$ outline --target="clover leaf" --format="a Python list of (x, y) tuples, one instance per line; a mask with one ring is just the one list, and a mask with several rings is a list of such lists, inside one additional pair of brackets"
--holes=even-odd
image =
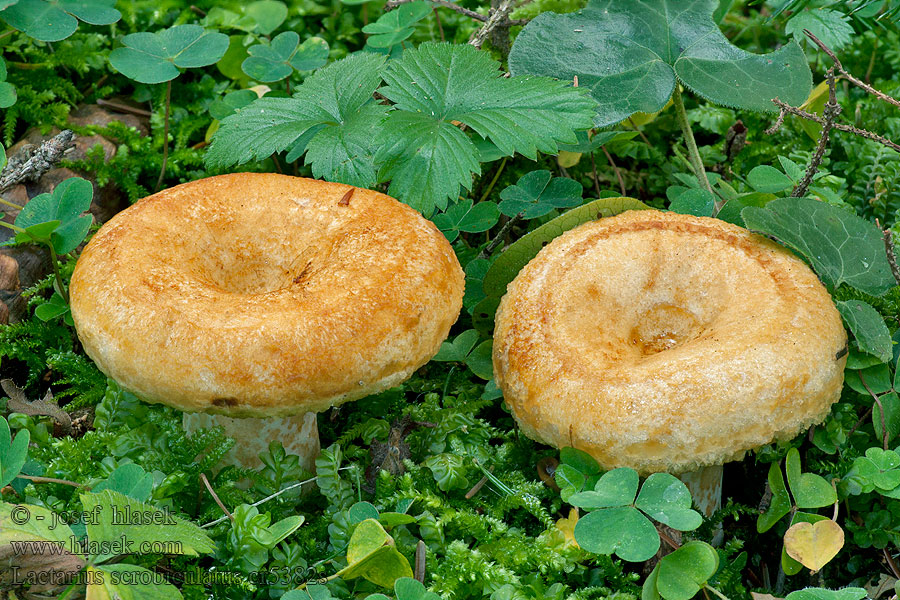
[(536, 170), (526, 174), (519, 179), (516, 184), (507, 187), (500, 193), (501, 201), (498, 206), (502, 213), (511, 217), (521, 213), (523, 219), (531, 219), (543, 216), (555, 209), (572, 207), (581, 204), (583, 189), (582, 185), (576, 181), (565, 177), (558, 177), (552, 178), (550, 171), (544, 170)]
[(691, 502), (690, 494), (683, 482), (668, 474), (656, 474), (649, 476), (638, 494), (639, 480), (637, 472), (628, 468), (618, 468), (605, 473), (595, 485), (594, 490), (575, 493), (567, 499), (570, 504), (592, 511), (580, 519), (574, 529), (575, 540), (585, 550), (599, 554), (615, 554), (624, 560), (635, 562), (647, 560), (659, 550), (660, 538), (649, 516), (676, 529), (684, 531), (695, 529), (702, 521), (702, 517), (690, 508)]
[(771, 100), (776, 97), (796, 106), (806, 99), (811, 88), (812, 78), (803, 50), (793, 41), (769, 55), (755, 55), (733, 46), (721, 32), (712, 16), (719, 4), (718, 0), (591, 0), (585, 9), (568, 14), (543, 13), (531, 21), (516, 38), (509, 57), (510, 70), (514, 75), (527, 74), (545, 75), (571, 81), (577, 75), (581, 87), (587, 87), (599, 104), (595, 125), (602, 126), (614, 124), (637, 112), (653, 113), (662, 110), (672, 95), (677, 81), (710, 101), (731, 107), (762, 111), (777, 110)]
[(362, 32), (372, 34), (367, 41), (367, 45), (373, 48), (389, 48), (402, 42), (410, 37), (414, 32), (414, 25), (426, 17), (431, 13), (431, 4), (422, 0), (401, 5), (396, 9), (382, 15), (378, 20), (363, 27)]
[(113, 67), (127, 77), (142, 83), (153, 84), (172, 80), (180, 74), (179, 68), (193, 68), (207, 66), (220, 60), (229, 46), (229, 39), (225, 34), (205, 31), (202, 26), (192, 25), (178, 25), (155, 33), (141, 32), (127, 35), (122, 38), (123, 47), (117, 48), (110, 53), (109, 60)]
[(492, 348), (492, 340), (487, 340), (477, 345), (479, 334), (475, 329), (470, 329), (458, 335), (453, 342), (443, 342), (438, 353), (432, 360), (443, 362), (461, 362), (465, 364), (480, 378), (488, 380), (493, 376), (493, 369), (491, 356)]
[(30, 434), (27, 429), (21, 429), (13, 440), (6, 418), (0, 417), (0, 488), (6, 486), (21, 472), (26, 460)]
[(20, 0), (0, 10), (0, 18), (10, 26), (40, 41), (58, 41), (69, 37), (77, 28), (79, 20), (93, 25), (107, 25), (117, 22), (121, 17), (121, 13), (113, 7), (117, 0)]
[(7, 108), (16, 103), (17, 95), (15, 87), (6, 81), (7, 77), (7, 69), (5, 61), (0, 56), (0, 108)]
[(489, 202), (480, 202), (476, 204), (469, 198), (449, 207), (445, 212), (434, 216), (433, 221), (444, 234), (451, 243), (456, 240), (460, 232), (475, 233), (486, 231), (492, 228), (498, 222), (500, 211), (495, 203)]
[(900, 493), (900, 455), (895, 451), (874, 447), (866, 450), (865, 456), (856, 458), (850, 471), (845, 478), (853, 481), (860, 486), (860, 492), (867, 493), (876, 490), (881, 494), (896, 498)]
[(321, 38), (313, 37), (309, 38), (300, 44), (298, 34), (292, 31), (287, 31), (278, 35), (268, 44), (257, 44), (248, 49), (249, 57), (243, 61), (241, 68), (246, 75), (258, 81), (265, 82), (272, 82), (281, 80), (291, 75), (293, 70), (304, 71), (314, 70), (324, 65), (327, 61), (329, 50), (327, 42)]
[(837, 497), (834, 488), (821, 476), (811, 473), (802, 473), (801, 468), (799, 452), (796, 448), (792, 448), (786, 456), (785, 467), (789, 487), (798, 508), (806, 509), (823, 507), (836, 503)]
[(104, 480), (92, 487), (91, 491), (96, 493), (106, 489), (112, 490), (142, 502), (149, 500), (153, 486), (153, 475), (145, 471), (141, 466), (134, 463), (126, 463), (119, 466)]
[(61, 255), (72, 251), (83, 241), (93, 221), (92, 216), (82, 214), (90, 208), (93, 192), (91, 183), (81, 178), (73, 177), (63, 181), (50, 193), (41, 194), (30, 200), (19, 213), (15, 220), (15, 225), (26, 231), (16, 234), (15, 241), (20, 243), (31, 242), (51, 243), (56, 253)]
[(662, 558), (643, 585), (642, 600), (657, 600), (661, 597), (667, 600), (691, 600), (718, 570), (719, 556), (715, 549), (708, 544), (698, 541), (690, 541), (671, 553)]

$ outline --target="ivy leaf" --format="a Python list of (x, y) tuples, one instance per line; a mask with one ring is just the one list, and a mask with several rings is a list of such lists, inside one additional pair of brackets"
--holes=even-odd
[(673, 93), (677, 78), (696, 93), (717, 104), (758, 111), (776, 111), (771, 101), (776, 96), (793, 105), (802, 104), (811, 90), (812, 78), (803, 50), (793, 42), (768, 55), (755, 55), (734, 47), (721, 32), (712, 17), (719, 3), (715, 0), (591, 0), (585, 9), (564, 15), (546, 12), (533, 19), (516, 38), (509, 57), (510, 68), (514, 76), (525, 73), (550, 76), (569, 81), (578, 76), (580, 86), (588, 88), (599, 104), (595, 125), (602, 126), (614, 124), (637, 112), (654, 113), (663, 109)]
[[(90, 207), (93, 194), (93, 188), (91, 183), (79, 177), (71, 177), (58, 184), (51, 193), (40, 194), (27, 203), (15, 219), (15, 224), (41, 237), (48, 235), (57, 254), (65, 254), (72, 251), (83, 241), (93, 221), (91, 214), (83, 215)], [(55, 222), (59, 223), (54, 227), (47, 227), (48, 231), (37, 231), (32, 228)], [(23, 241), (18, 238), (28, 235), (20, 233), (16, 237), (16, 241)]]
[(746, 207), (740, 213), (749, 229), (767, 234), (808, 259), (825, 285), (832, 290), (845, 283), (868, 294), (879, 296), (896, 285), (888, 264), (881, 233), (874, 224), (841, 208), (808, 198), (778, 198), (761, 207)]
[(580, 224), (603, 217), (612, 216), (628, 210), (637, 210), (650, 208), (636, 199), (624, 197), (613, 198), (599, 199), (569, 211), (559, 216), (530, 232), (512, 244), (495, 260), (484, 277), (483, 282), (484, 291), (487, 296), (499, 298), (505, 294), (508, 285), (525, 265), (535, 256), (541, 248), (556, 237)]
[(371, 149), (380, 129), (387, 108), (375, 102), (372, 95), (381, 82), (380, 70), (386, 60), (383, 56), (362, 53), (333, 63), (321, 69), (305, 80), (292, 98), (261, 98), (222, 120), (220, 128), (214, 136), (205, 160), (209, 167), (224, 167), (254, 159), (261, 160), (275, 153), (290, 149), (288, 160), (293, 161), (309, 150), (305, 161), (312, 164), (314, 176), (362, 187), (371, 186), (375, 181), (375, 169)]
[(391, 179), (390, 194), (430, 215), (434, 207), (445, 208), (449, 198), (457, 198), (460, 187), (470, 188), (472, 175), (479, 172), (477, 147), (453, 122), (463, 123), (493, 143), (507, 156), (517, 152), (534, 159), (537, 152), (557, 153), (559, 143), (576, 143), (575, 130), (590, 128), (594, 103), (582, 89), (545, 78), (529, 77), (501, 78), (498, 61), (471, 46), (442, 43), (424, 43), (390, 62), (384, 76), (387, 86), (379, 90), (399, 109), (391, 114), (384, 127), (390, 137), (375, 158), (386, 165), (379, 173), (381, 180)]
[(656, 473), (649, 476), (644, 483), (636, 500), (635, 506), (652, 518), (676, 530), (685, 531), (696, 529), (702, 522), (702, 516), (698, 512), (691, 509), (691, 495), (686, 485), (676, 477), (666, 473)]
[(871, 305), (859, 300), (835, 301), (839, 312), (856, 339), (861, 350), (875, 356), (883, 362), (888, 362), (893, 357), (893, 343), (890, 332), (881, 316)]
[(807, 40), (803, 30), (808, 29), (827, 46), (836, 52), (850, 42), (855, 32), (848, 16), (838, 11), (820, 8), (798, 12), (790, 18), (785, 26), (785, 33), (792, 35), (797, 43)]
[(30, 434), (27, 429), (20, 430), (13, 440), (8, 423), (5, 418), (0, 417), (0, 488), (8, 485), (20, 472), (26, 461)]
[(451, 243), (456, 240), (460, 232), (475, 233), (486, 231), (492, 228), (497, 223), (501, 210), (492, 202), (480, 202), (476, 204), (469, 198), (448, 208), (446, 212), (436, 215), (432, 220), (444, 234)]
[(555, 209), (572, 207), (581, 203), (582, 199), (583, 188), (581, 184), (569, 178), (563, 177), (552, 178), (550, 171), (544, 170), (537, 170), (528, 173), (520, 178), (516, 184), (508, 186), (500, 193), (501, 201), (498, 207), (503, 214), (511, 217), (521, 213), (523, 219), (531, 219), (541, 217)]
[(107, 25), (117, 22), (121, 17), (121, 13), (113, 7), (117, 0), (20, 0), (16, 3), (0, 2), (4, 9), (0, 11), (0, 18), (12, 27), (38, 40), (50, 42), (62, 40), (74, 33), (80, 20), (93, 25)]
[(373, 48), (387, 48), (399, 44), (410, 37), (414, 32), (414, 25), (432, 13), (431, 4), (422, 0), (401, 5), (395, 9), (382, 15), (378, 20), (363, 27), (362, 31), (370, 35), (366, 43)]
[(214, 63), (222, 58), (230, 43), (227, 35), (216, 32), (206, 32), (202, 26), (192, 25), (178, 25), (155, 33), (141, 32), (127, 35), (122, 38), (123, 47), (114, 49), (109, 56), (110, 63), (115, 69), (127, 77), (142, 83), (151, 84), (166, 82), (173, 79), (179, 75), (179, 68), (193, 68), (206, 66)]
[(257, 44), (248, 49), (249, 57), (243, 61), (241, 68), (246, 75), (260, 82), (275, 82), (290, 76), (294, 69), (299, 70), (312, 70), (323, 66), (327, 61), (329, 50), (327, 42), (319, 37), (310, 37), (300, 45), (298, 33), (291, 31), (287, 31), (278, 35), (268, 44)]

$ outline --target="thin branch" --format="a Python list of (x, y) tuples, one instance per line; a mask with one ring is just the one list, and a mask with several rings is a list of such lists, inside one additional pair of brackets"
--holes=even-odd
[(159, 175), (154, 191), (155, 192), (159, 190), (163, 181), (167, 164), (169, 141), (168, 143), (171, 92), (172, 80), (169, 80), (166, 85), (165, 100), (164, 133), (163, 131), (164, 141), (162, 163)]
[[(465, 495), (465, 499), (470, 499), (474, 497), (488, 481), (488, 476), (483, 476)], [(491, 473), (493, 470), (493, 466), (490, 469)]]
[(228, 510), (222, 502), (212, 487), (205, 474), (201, 472), (200, 478), (216, 503), (225, 514), (227, 518), (234, 522), (234, 517)]
[[(601, 145), (601, 149), (604, 153), (610, 165), (613, 169), (617, 178), (621, 190), (622, 196), (626, 196), (626, 188), (624, 180), (618, 168), (611, 155), (605, 147)], [(592, 165), (594, 169), (594, 173), (595, 183), (598, 187), (597, 191), (599, 199), (600, 196), (599, 183), (597, 183), (596, 167), (594, 163), (593, 153), (591, 153)]]
[(0, 192), (25, 181), (34, 181), (38, 179), (62, 159), (65, 152), (73, 145), (75, 134), (70, 130), (64, 130), (49, 140), (45, 141), (31, 154), (23, 159), (19, 159), (15, 156), (11, 157), (7, 165), (0, 174)]
[[(445, 0), (430, 0), (432, 4), (450, 9), (463, 15), (482, 22), (486, 22), (488, 17), (449, 1)], [(388, 0), (384, 7), (384, 11), (387, 12), (396, 8), (401, 5), (415, 1), (416, 0)]]
[(888, 449), (888, 433), (885, 422), (885, 411), (880, 399), (871, 389), (867, 384), (861, 371), (859, 371), (858, 376), (863, 386), (872, 397), (880, 410), (883, 444), (883, 448), (886, 452)]
[(829, 89), (829, 98), (824, 107), (823, 113), (824, 121), (816, 149), (808, 165), (803, 177), (792, 193), (791, 197), (801, 197), (805, 196), (823, 158), (826, 150), (830, 133), (836, 119), (841, 114), (841, 106), (837, 103), (835, 85), (835, 66), (827, 70), (827, 78)]
[(897, 263), (895, 249), (892, 237), (891, 231), (887, 228), (883, 233), (883, 239), (889, 265), (895, 280), (900, 286), (900, 268)]
[(475, 47), (480, 49), (491, 33), (495, 29), (502, 26), (508, 27), (510, 22), (507, 16), (513, 9), (514, 0), (502, 0), (497, 8), (491, 11), (490, 15), (483, 25), (473, 36), (469, 43)]
[[(900, 153), (900, 146), (892, 141), (879, 135), (869, 131), (840, 123), (833, 123), (833, 129), (853, 134), (879, 143), (899, 153)], [(781, 109), (782, 113), (776, 123), (777, 126), (782, 122), (784, 113), (789, 113), (802, 118), (824, 125), (824, 118), (817, 115), (789, 105), (776, 98), (772, 102)], [(778, 128), (774, 126), (765, 132), (768, 133), (774, 133)]]
[(509, 219), (501, 228), (496, 235), (484, 250), (479, 254), (478, 258), (489, 258), (490, 256), (497, 247), (504, 243), (504, 239), (506, 235), (515, 223), (516, 224), (522, 217), (525, 212), (520, 212), (520, 213)]
[(832, 59), (839, 73), (849, 81), (855, 85), (885, 102), (900, 108), (900, 101), (876, 89), (870, 85), (852, 75), (852, 74), (845, 70), (837, 56), (822, 42), (813, 34), (808, 30), (804, 29), (804, 33), (824, 52)]
[(50, 477), (34, 476), (19, 473), (16, 478), (25, 479), (34, 483), (53, 483), (71, 486), (78, 488), (88, 487), (85, 484), (79, 484), (79, 483), (67, 480)]

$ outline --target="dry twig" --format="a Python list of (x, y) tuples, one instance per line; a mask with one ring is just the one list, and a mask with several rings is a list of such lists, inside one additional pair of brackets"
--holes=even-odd
[(513, 9), (514, 0), (501, 0), (496, 8), (492, 8), (489, 16), (482, 27), (473, 35), (469, 43), (480, 50), (484, 43), (495, 29), (500, 28), (504, 28), (508, 29), (511, 23), (507, 17)]
[(834, 125), (836, 118), (841, 114), (841, 107), (836, 101), (835, 78), (835, 66), (827, 70), (827, 78), (829, 89), (829, 98), (823, 109), (824, 121), (816, 149), (807, 167), (805, 174), (792, 193), (792, 197), (801, 197), (805, 196), (823, 158), (826, 150), (830, 132)]
[(73, 145), (75, 134), (70, 130), (64, 130), (49, 140), (45, 141), (37, 149), (27, 153), (23, 156), (16, 155), (9, 158), (9, 162), (0, 174), (0, 192), (25, 181), (33, 181), (38, 179), (60, 161), (67, 150)]

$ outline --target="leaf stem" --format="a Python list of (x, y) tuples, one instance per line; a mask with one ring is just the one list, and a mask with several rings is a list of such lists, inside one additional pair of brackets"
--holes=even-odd
[(164, 178), (168, 155), (168, 140), (169, 124), (170, 110), (171, 92), (172, 80), (169, 80), (166, 85), (165, 105), (164, 128), (164, 140), (162, 164), (159, 176), (155, 187), (154, 192), (158, 191), (162, 184)]
[(5, 222), (4, 221), (0, 221), (0, 226), (2, 226), (10, 229), (18, 233), (22, 233), (26, 230), (22, 228)]
[(707, 584), (704, 588), (710, 591), (715, 595), (719, 597), (722, 600), (729, 600), (729, 598), (715, 588)]
[[(680, 87), (677, 83), (672, 97), (678, 122), (681, 127), (689, 158), (695, 174), (701, 187), (715, 196), (706, 174), (692, 130), (688, 121), (681, 93)], [(720, 200), (717, 197), (715, 209), (717, 212), (721, 207)]]
[(24, 207), (9, 201), (5, 200), (4, 198), (0, 197), (0, 204), (2, 204), (14, 209), (18, 210), (22, 210)]
[(481, 197), (480, 202), (484, 202), (488, 198), (505, 167), (508, 159), (508, 157), (504, 157), (502, 161), (489, 184), (487, 189)]
[(51, 256), (52, 268), (53, 268), (55, 280), (60, 294), (68, 306), (69, 302), (69, 295), (62, 279), (59, 267), (59, 260), (55, 250), (51, 242), (47, 243)]

